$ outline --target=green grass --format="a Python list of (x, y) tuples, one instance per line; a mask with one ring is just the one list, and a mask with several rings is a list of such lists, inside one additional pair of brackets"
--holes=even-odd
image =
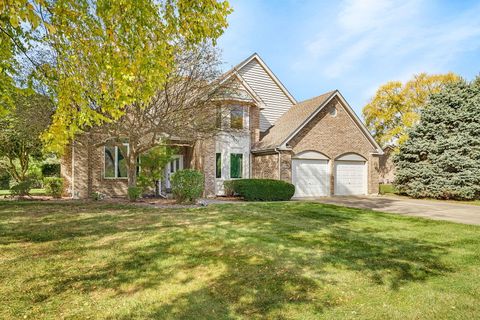
[(362, 210), (303, 202), (217, 205), (198, 209), (156, 209), (105, 204), (100, 202), (29, 202), (3, 201), (0, 205), (0, 319), (57, 319), (293, 319), (472, 319), (480, 317), (480, 227), (406, 217)]
[[(45, 195), (46, 193), (45, 189), (41, 188), (42, 189), (31, 189), (30, 194), (33, 195)], [(11, 191), (9, 190), (0, 190), (0, 196), (6, 196), (11, 195)]]
[(380, 194), (384, 195), (385, 194), (395, 194), (396, 192), (395, 187), (391, 184), (380, 184), (379, 186), (379, 190)]

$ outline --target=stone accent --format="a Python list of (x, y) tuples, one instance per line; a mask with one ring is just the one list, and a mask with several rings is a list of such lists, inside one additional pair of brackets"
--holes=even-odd
[[(280, 151), (280, 155), (276, 151), (275, 153), (259, 154), (254, 154), (252, 157), (252, 177), (262, 179), (279, 179), (283, 180), (287, 182), (291, 182), (291, 158), (292, 154), (288, 151)], [(280, 157), (280, 178), (279, 175), (279, 168), (278, 163)]]
[(252, 177), (260, 179), (278, 179), (278, 153), (272, 154), (254, 154), (252, 157)]
[[(335, 98), (291, 140), (289, 145), (292, 149), (294, 154), (309, 150), (321, 152), (329, 158), (333, 160), (346, 153), (356, 153), (367, 159), (368, 171), (368, 194), (378, 194), (378, 156), (371, 154), (377, 151), (354, 121), (340, 101)], [(331, 174), (330, 188), (332, 195), (334, 192), (334, 161), (330, 161), (330, 170)], [(333, 108), (336, 108), (336, 114), (333, 115)]]

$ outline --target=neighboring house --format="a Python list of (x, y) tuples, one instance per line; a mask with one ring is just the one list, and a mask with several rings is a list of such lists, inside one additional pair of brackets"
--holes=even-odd
[(395, 176), (395, 166), (393, 160), (394, 153), (395, 147), (390, 145), (383, 149), (384, 154), (380, 156), (379, 161), (379, 183), (384, 184), (389, 184), (393, 183)]
[[(227, 114), (222, 123), (222, 129), (214, 138), (192, 144), (185, 141), (170, 141), (179, 147), (179, 152), (166, 169), (166, 178), (161, 185), (168, 190), (170, 186), (169, 176), (179, 169), (194, 168), (202, 171), (205, 176), (205, 196), (223, 195), (223, 182), (230, 179), (251, 178), (263, 178), (280, 179), (293, 183), (296, 188), (295, 197), (378, 194), (379, 158), (383, 151), (337, 89), (302, 102), (297, 102), (284, 86), (257, 54), (254, 54), (223, 75), (224, 79), (232, 79), (237, 82), (239, 89), (237, 94), (229, 99), (223, 111)], [(107, 145), (88, 151), (78, 138), (68, 150), (62, 160), (62, 175), (66, 180), (67, 191), (72, 197), (86, 198), (92, 190), (111, 196), (125, 196), (127, 188), (126, 169), (123, 158), (128, 151), (128, 143), (123, 149)]]

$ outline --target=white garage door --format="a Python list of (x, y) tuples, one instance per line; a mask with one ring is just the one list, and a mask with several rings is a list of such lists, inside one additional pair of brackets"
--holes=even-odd
[(362, 161), (353, 161), (337, 160), (335, 163), (335, 195), (362, 195), (366, 194), (366, 162)]
[(327, 196), (329, 193), (329, 183), (328, 164), (328, 160), (310, 159), (294, 159), (292, 162), (292, 180), (295, 187), (295, 193), (294, 197), (308, 197)]

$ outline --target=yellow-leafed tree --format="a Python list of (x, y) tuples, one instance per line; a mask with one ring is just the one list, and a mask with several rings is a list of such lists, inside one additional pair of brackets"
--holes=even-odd
[(447, 84), (459, 81), (460, 77), (453, 73), (441, 74), (432, 74), (420, 73), (404, 84), (398, 81), (394, 81), (388, 82), (380, 87), (373, 98), (363, 109), (362, 113), (368, 128), (373, 134), (378, 142), (383, 146), (388, 144), (399, 145), (403, 144), (408, 137), (406, 131), (419, 121), (420, 117), (420, 111), (428, 101), (430, 95), (441, 91)]

